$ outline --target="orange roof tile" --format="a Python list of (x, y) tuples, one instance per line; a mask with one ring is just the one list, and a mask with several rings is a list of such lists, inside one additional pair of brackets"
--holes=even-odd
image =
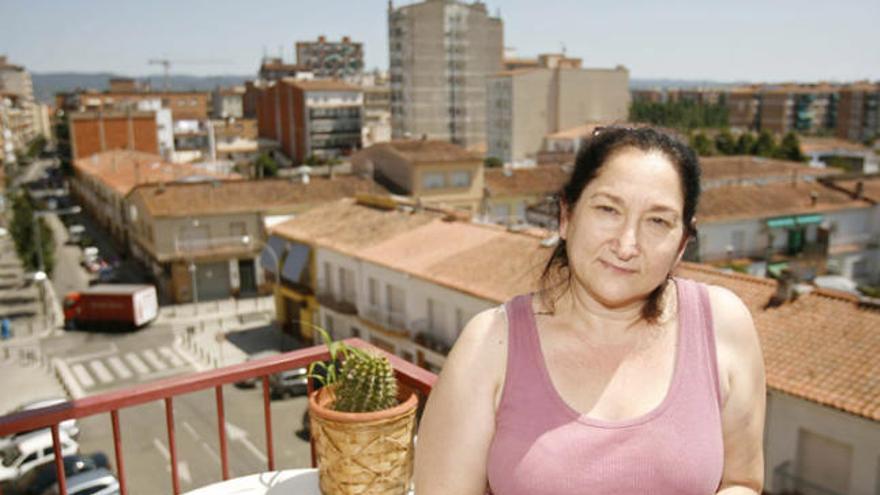
[(555, 165), (543, 165), (532, 168), (513, 169), (506, 172), (500, 168), (487, 168), (484, 172), (485, 186), (492, 197), (502, 197), (534, 195), (547, 195), (556, 193), (563, 187), (570, 176), (570, 172), (561, 166)]
[(800, 137), (800, 143), (802, 152), (806, 154), (816, 152), (826, 151), (829, 152), (841, 150), (852, 152), (868, 153), (871, 149), (859, 143), (838, 138), (824, 137)]
[(143, 199), (146, 209), (155, 217), (174, 217), (259, 211), (268, 213), (283, 212), (354, 196), (360, 193), (388, 193), (382, 187), (370, 180), (353, 175), (337, 175), (333, 179), (317, 176), (310, 177), (309, 183), (305, 184), (299, 179), (238, 180), (139, 186), (130, 193)]
[(481, 156), (447, 141), (414, 139), (415, 140), (399, 140), (383, 143), (378, 143), (364, 150), (383, 149), (396, 154), (413, 163), (424, 162), (430, 162), (434, 163), (441, 162), (481, 161)]
[(109, 186), (122, 196), (127, 195), (136, 185), (165, 182), (169, 183), (192, 177), (202, 177), (220, 179), (238, 179), (242, 177), (237, 173), (223, 174), (209, 171), (190, 164), (173, 164), (164, 162), (160, 156), (142, 152), (125, 150), (111, 150), (75, 160), (73, 166), (76, 171), (93, 177)]
[[(762, 185), (735, 185), (712, 188), (702, 192), (697, 213), (697, 223), (723, 222), (746, 219), (813, 213), (819, 213), (847, 209), (865, 208), (870, 207), (870, 203), (864, 200), (853, 199), (851, 195), (816, 183), (799, 182), (795, 184), (781, 182)], [(811, 193), (816, 193), (816, 204), (812, 205)]]
[(809, 167), (803, 163), (784, 160), (770, 159), (752, 156), (719, 156), (715, 157), (700, 157), (702, 180), (734, 179), (739, 178), (744, 179), (774, 177), (795, 176), (802, 178), (807, 176), (816, 177), (839, 174), (838, 169)]

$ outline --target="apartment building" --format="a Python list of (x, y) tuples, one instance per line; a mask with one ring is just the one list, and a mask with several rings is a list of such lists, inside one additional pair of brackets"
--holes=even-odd
[(316, 41), (297, 41), (295, 47), (297, 64), (314, 74), (318, 78), (327, 78), (344, 79), (354, 76), (363, 71), (364, 66), (363, 57), (363, 45), (359, 42), (354, 42), (347, 36), (343, 36), (339, 42), (329, 41), (323, 36), (319, 36)]
[[(385, 193), (370, 180), (354, 176), (337, 176), (332, 179), (315, 176), (308, 181), (280, 179), (254, 181), (228, 180), (140, 185), (132, 189), (125, 199), (125, 211), (129, 234), (128, 247), (134, 255), (150, 268), (162, 292), (175, 302), (200, 301), (264, 293), (269, 290), (263, 272), (257, 265), (256, 260), (266, 241), (266, 225), (292, 218), (316, 205), (363, 193)], [(269, 273), (276, 273), (276, 265), (270, 264)]]
[(369, 81), (362, 82), (361, 86), (363, 90), (364, 106), (362, 137), (363, 148), (373, 144), (391, 141), (392, 132), (391, 127), (391, 97), (390, 86), (387, 78), (373, 76)]
[(137, 89), (133, 91), (123, 90), (129, 86), (125, 85), (114, 90), (99, 92), (86, 90), (56, 94), (56, 108), (69, 112), (107, 110), (122, 110), (136, 108), (140, 102), (158, 100), (163, 108), (170, 109), (173, 121), (188, 120), (203, 121), (208, 118), (211, 108), (211, 96), (210, 92), (192, 91), (153, 91)]
[(124, 246), (128, 245), (128, 232), (124, 208), (125, 198), (131, 190), (142, 184), (157, 183), (170, 183), (183, 181), (239, 178), (238, 174), (225, 174), (212, 172), (203, 168), (188, 165), (167, 163), (159, 155), (129, 150), (110, 150), (73, 160), (74, 175), (70, 182), (70, 194), (103, 226), (120, 245)]
[(880, 136), (880, 83), (871, 84), (862, 82), (849, 85), (841, 89), (838, 110), (836, 135), (840, 138), (855, 141), (865, 141)]
[(10, 63), (6, 56), (0, 56), (0, 135), (2, 133), (3, 147), (0, 151), (0, 162), (15, 162), (15, 153), (24, 151), (31, 140), (37, 136), (39, 130), (35, 122), (35, 114), (39, 109), (34, 101), (32, 80), (29, 72), (22, 66)]
[(110, 111), (99, 110), (84, 112), (72, 112), (69, 117), (70, 138), (72, 158), (77, 159), (88, 157), (97, 153), (113, 150), (131, 150), (150, 154), (165, 155), (160, 147), (160, 136), (161, 114), (151, 111), (138, 111), (134, 110)]
[(520, 164), (535, 164), (544, 136), (590, 122), (624, 122), (628, 116), (630, 100), (628, 70), (622, 66), (612, 69), (583, 69), (572, 63), (564, 64), (553, 58), (541, 56), (542, 67), (501, 72), (489, 77), (487, 89), (488, 155), (498, 158), (505, 163)]
[(236, 86), (227, 88), (217, 87), (212, 93), (212, 108), (211, 117), (216, 119), (239, 118), (244, 117), (244, 99), (246, 90), (244, 86)]
[(388, 16), (392, 122), (392, 138), (397, 139), (425, 136), (454, 143), (468, 148), (484, 145), (486, 140), (486, 80), (490, 75), (502, 70), (503, 48), (503, 24), (500, 18), (489, 15), (486, 4), (479, 2), (470, 3), (442, 0), (428, 0), (422, 2), (395, 7), (389, 2)]
[(413, 197), (426, 204), (443, 204), (472, 213), (480, 211), (484, 185), (482, 158), (477, 154), (448, 142), (424, 139), (422, 140), (396, 141), (376, 144), (356, 153), (351, 159), (353, 171), (371, 176), (394, 193)]
[(363, 92), (359, 87), (337, 80), (301, 80), (285, 78), (267, 84), (261, 92), (258, 105), (257, 119), (260, 137), (276, 141), (285, 155), (296, 164), (302, 164), (310, 157), (330, 159), (349, 155), (361, 147), (361, 139), (363, 112)]
[(243, 166), (252, 163), (260, 153), (260, 146), (258, 140), (258, 129), (256, 119), (243, 118), (239, 119), (232, 118), (223, 120), (215, 119), (210, 122), (214, 145), (213, 157), (218, 160), (228, 161)]

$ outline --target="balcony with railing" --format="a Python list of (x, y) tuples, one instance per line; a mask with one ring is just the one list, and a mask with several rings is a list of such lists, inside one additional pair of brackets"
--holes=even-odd
[[(256, 380), (262, 387), (262, 410), (256, 416), (262, 415), (265, 443), (266, 472), (276, 472), (282, 469), (303, 468), (307, 466), (282, 466), (277, 463), (270, 392), (270, 375), (284, 371), (308, 366), (312, 362), (329, 360), (329, 355), (326, 346), (315, 346), (212, 370), (177, 376), (39, 409), (15, 413), (0, 418), (0, 436), (49, 427), (53, 442), (54, 460), (60, 494), (67, 495), (67, 489), (62, 462), (60, 423), (67, 420), (88, 418), (108, 414), (110, 421), (108, 425), (114, 451), (112, 456), (122, 495), (129, 493), (129, 475), (138, 469), (140, 465), (126, 463), (126, 452), (131, 454), (133, 448), (124, 449), (122, 432), (131, 432), (123, 423), (120, 413), (151, 402), (161, 401), (163, 405), (167, 443), (167, 459), (172, 491), (175, 495), (181, 493), (181, 482), (179, 446), (175, 420), (175, 400), (184, 395), (198, 392), (213, 393), (219, 455), (217, 461), (217, 481), (230, 479), (230, 452), (228, 445), (233, 432), (228, 429), (224, 396), (224, 386), (248, 380)], [(435, 375), (399, 357), (387, 353), (359, 339), (346, 339), (346, 343), (359, 348), (372, 350), (388, 357), (402, 386), (417, 393), (423, 405), (436, 380)], [(153, 491), (159, 483), (155, 473), (149, 473)], [(312, 443), (311, 468), (316, 466), (314, 447)], [(309, 380), (308, 391), (312, 391), (313, 384)]]
[(407, 318), (405, 312), (397, 310), (393, 310), (378, 306), (368, 306), (361, 314), (362, 319), (382, 326), (390, 333), (396, 334), (402, 336), (409, 336), (409, 330), (407, 326)]

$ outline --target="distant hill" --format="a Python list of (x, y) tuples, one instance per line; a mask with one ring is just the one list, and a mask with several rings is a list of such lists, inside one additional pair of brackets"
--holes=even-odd
[[(80, 89), (92, 89), (102, 91), (108, 89), (110, 79), (116, 77), (131, 77), (112, 73), (92, 73), (59, 72), (55, 73), (32, 73), (33, 86), (36, 99), (43, 102), (53, 102), (55, 93)], [(202, 76), (172, 75), (169, 78), (169, 85), (172, 90), (212, 90), (218, 86), (230, 86), (242, 84), (254, 76), (234, 75)], [(148, 83), (155, 89), (163, 89), (164, 77), (159, 74), (139, 77), (134, 78), (143, 83)]]
[[(107, 90), (109, 79), (116, 77), (131, 77), (112, 73), (52, 72), (54, 73), (32, 73), (35, 96), (39, 101), (53, 102), (55, 93), (80, 89)], [(170, 88), (174, 90), (212, 90), (218, 86), (228, 86), (239, 85), (255, 76), (235, 75), (201, 76), (179, 75), (170, 75), (169, 80)], [(629, 89), (679, 88), (722, 88), (744, 84), (740, 82), (724, 82), (703, 80), (651, 79), (631, 78)], [(135, 78), (139, 81), (149, 83), (154, 89), (163, 89), (164, 80), (162, 74), (155, 74)]]

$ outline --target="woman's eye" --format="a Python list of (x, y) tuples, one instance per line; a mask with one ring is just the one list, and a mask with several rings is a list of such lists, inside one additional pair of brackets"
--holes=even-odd
[(657, 217), (655, 217), (650, 219), (651, 222), (655, 224), (660, 226), (667, 227), (671, 226), (671, 223), (665, 219)]
[(595, 208), (601, 212), (610, 213), (616, 213), (616, 209), (612, 207), (604, 205), (599, 205)]

